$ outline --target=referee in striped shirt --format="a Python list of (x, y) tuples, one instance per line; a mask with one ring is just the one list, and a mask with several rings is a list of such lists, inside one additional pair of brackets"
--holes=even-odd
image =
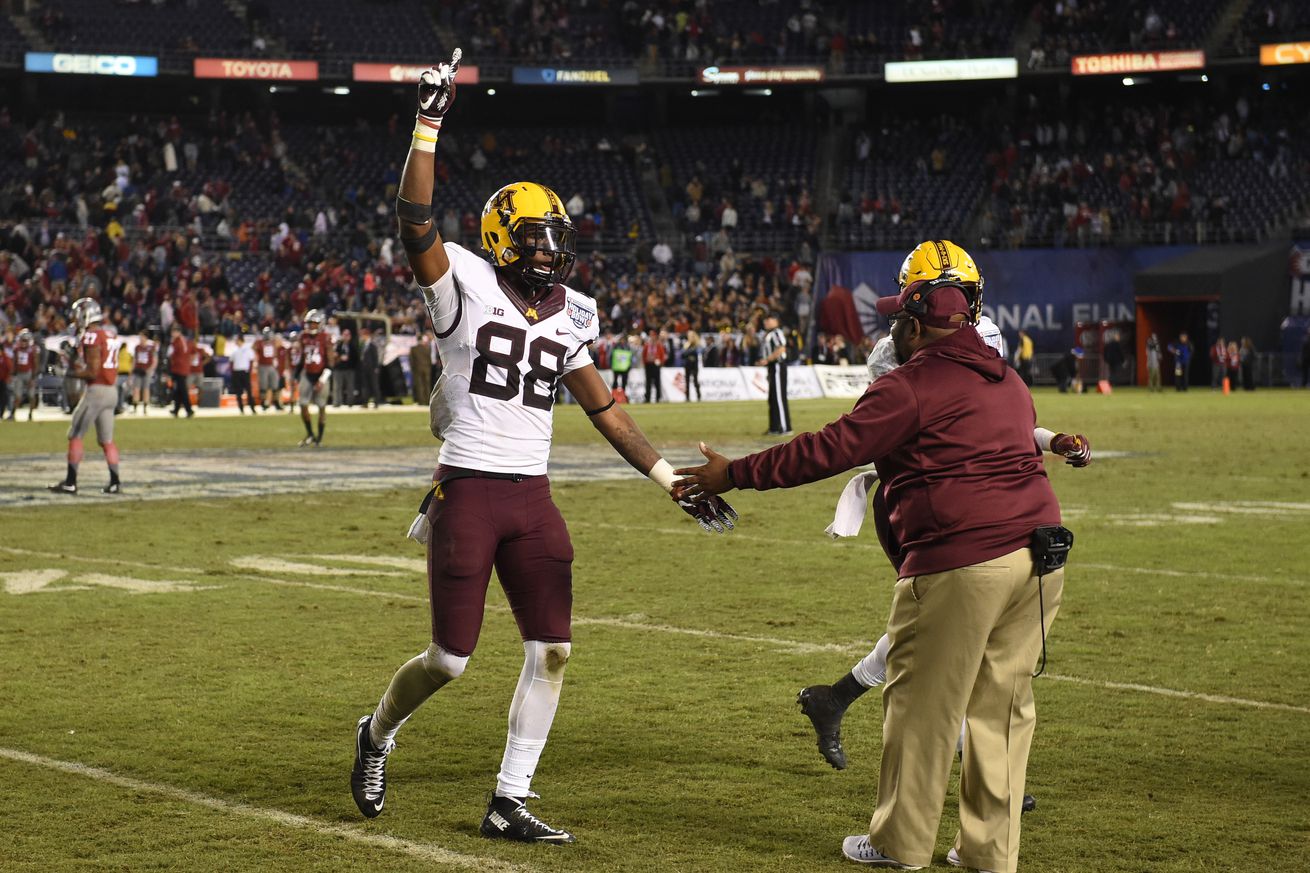
[(769, 435), (784, 435), (792, 432), (787, 395), (787, 341), (784, 333), (779, 326), (779, 318), (774, 314), (770, 314), (764, 321), (765, 335), (762, 345), (763, 362), (768, 368)]

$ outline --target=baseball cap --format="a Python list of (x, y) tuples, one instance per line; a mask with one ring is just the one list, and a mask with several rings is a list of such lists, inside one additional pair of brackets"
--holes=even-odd
[[(877, 313), (888, 318), (904, 310), (906, 304), (926, 297), (927, 311), (920, 321), (927, 325), (942, 328), (960, 327), (970, 323), (971, 313), (969, 302), (963, 290), (952, 284), (940, 284), (933, 290), (928, 282), (922, 281), (908, 285), (899, 295), (880, 297), (876, 302)], [(958, 314), (964, 317), (962, 321), (952, 321), (952, 317)]]

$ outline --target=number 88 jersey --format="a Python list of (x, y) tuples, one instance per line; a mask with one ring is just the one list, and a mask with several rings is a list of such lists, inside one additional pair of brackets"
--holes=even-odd
[(444, 441), (438, 457), (441, 464), (491, 472), (539, 475), (546, 473), (553, 427), (552, 410), (560, 378), (593, 362), (587, 347), (599, 336), (595, 300), (562, 285), (555, 285), (530, 305), (499, 277), (493, 265), (455, 243), (444, 243), (452, 267), (434, 285), (421, 289), (432, 320), (443, 369), (430, 402), (431, 431)]

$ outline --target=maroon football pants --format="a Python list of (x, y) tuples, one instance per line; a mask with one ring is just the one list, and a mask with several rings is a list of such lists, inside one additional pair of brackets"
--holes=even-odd
[(547, 476), (536, 476), (517, 481), (487, 478), (460, 478), (445, 482), (427, 509), (431, 528), (428, 553), (428, 570), (433, 640), (445, 650), (457, 656), (471, 656), (480, 634), (490, 574), (494, 566), (524, 641), (566, 642), (571, 640), (571, 569), (573, 550), (565, 522), (551, 498)]

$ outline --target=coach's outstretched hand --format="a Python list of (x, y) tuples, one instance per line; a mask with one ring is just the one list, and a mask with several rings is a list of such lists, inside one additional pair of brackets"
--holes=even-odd
[(1072, 435), (1060, 433), (1051, 439), (1051, 451), (1065, 457), (1068, 465), (1078, 468), (1085, 467), (1091, 463), (1092, 453), (1089, 440), (1083, 435), (1079, 434)]
[(729, 476), (729, 460), (724, 456), (716, 452), (702, 441), (698, 447), (708, 461), (703, 465), (678, 469), (674, 473), (685, 478), (674, 481), (672, 493), (676, 499), (698, 500), (705, 497), (724, 493), (734, 488)]

